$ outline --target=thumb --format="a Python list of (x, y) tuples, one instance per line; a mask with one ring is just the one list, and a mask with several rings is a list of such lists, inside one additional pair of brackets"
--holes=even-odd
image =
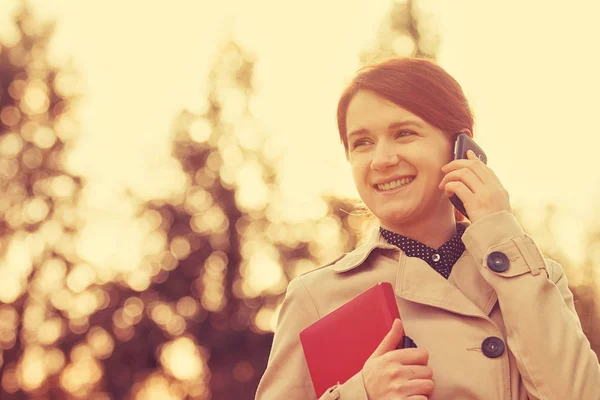
[(372, 354), (370, 358), (378, 357), (390, 351), (395, 350), (398, 344), (404, 335), (404, 330), (402, 322), (400, 319), (395, 319), (392, 326), (390, 330), (383, 339), (379, 345)]

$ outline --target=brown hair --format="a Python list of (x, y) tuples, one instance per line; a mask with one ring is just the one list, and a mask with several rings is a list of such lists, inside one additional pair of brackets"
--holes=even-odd
[[(474, 118), (465, 96), (459, 83), (441, 67), (431, 60), (420, 58), (395, 58), (361, 68), (351, 82), (343, 92), (338, 103), (337, 114), (337, 120), (340, 139), (348, 156), (348, 146), (346, 126), (346, 116), (349, 103), (359, 90), (369, 90), (409, 111), (453, 138), (462, 130), (468, 129), (472, 134), (473, 130)], [(462, 214), (456, 211), (457, 220), (462, 220)]]
[(395, 58), (362, 68), (343, 92), (338, 103), (337, 119), (340, 138), (347, 152), (348, 148), (346, 126), (346, 115), (349, 103), (359, 90), (370, 90), (414, 114), (449, 135), (454, 136), (462, 129), (468, 129), (472, 132), (474, 119), (466, 98), (459, 83), (443, 69), (431, 60), (420, 58)]

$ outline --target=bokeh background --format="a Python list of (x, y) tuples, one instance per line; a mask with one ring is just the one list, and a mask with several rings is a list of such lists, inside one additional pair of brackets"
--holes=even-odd
[(490, 164), (510, 192), (515, 214), (548, 255), (564, 265), (584, 329), (597, 355), (600, 350), (599, 266), (600, 249), (598, 123), (600, 72), (598, 3), (592, 0), (483, 2), (474, 0), (280, 1), (184, 1), (0, 0), (0, 399), (252, 399), (268, 357), (279, 306), (289, 281), (359, 244), (373, 223), (356, 210), (356, 194), (335, 125), (335, 102), (359, 66), (395, 55), (420, 55), (434, 58), (461, 82), (476, 114), (475, 137), (489, 155)]

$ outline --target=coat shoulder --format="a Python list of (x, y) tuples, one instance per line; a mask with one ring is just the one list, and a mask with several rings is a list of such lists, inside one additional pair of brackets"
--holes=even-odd
[(547, 273), (548, 273), (548, 277), (552, 282), (556, 283), (564, 274), (563, 268), (561, 264), (555, 260), (551, 258), (544, 255), (543, 258), (548, 268)]
[(321, 278), (324, 274), (333, 273), (332, 268), (335, 264), (346, 257), (350, 253), (343, 253), (326, 263), (321, 265), (314, 269), (303, 273), (298, 276), (298, 278), (306, 279)]

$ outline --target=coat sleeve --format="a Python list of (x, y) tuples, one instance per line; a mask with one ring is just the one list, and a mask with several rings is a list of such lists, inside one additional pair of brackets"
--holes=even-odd
[[(535, 243), (521, 228), (511, 213), (503, 211), (485, 217), (471, 225), (462, 236), (465, 246), (476, 259), (483, 277), (496, 291), (507, 332), (507, 344), (514, 355), (525, 387), (531, 399), (600, 399), (600, 367), (598, 360), (582, 330), (580, 322), (574, 307), (573, 297), (568, 287), (567, 280), (560, 265), (544, 257)], [(504, 253), (509, 268), (502, 272), (496, 272), (487, 265), (488, 256), (494, 252)]]
[[(271, 351), (266, 370), (260, 381), (255, 398), (257, 400), (278, 400), (282, 399), (297, 400), (306, 400), (317, 399), (312, 383), (299, 338), (299, 333), (305, 328), (320, 318), (320, 317), (301, 276), (290, 282), (280, 311)], [(363, 384), (361, 371), (343, 384), (331, 388), (318, 400), (368, 400)]]

